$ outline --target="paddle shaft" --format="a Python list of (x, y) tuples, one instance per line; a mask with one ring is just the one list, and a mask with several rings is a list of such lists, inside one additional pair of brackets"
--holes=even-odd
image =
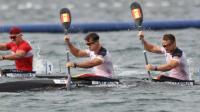
[[(143, 47), (143, 51), (145, 60), (145, 64), (148, 65), (148, 60), (146, 51), (144, 45), (144, 41), (141, 40), (141, 43)], [(139, 26), (137, 27), (138, 31), (142, 31), (142, 26)], [(151, 78), (151, 74), (149, 70), (147, 72), (149, 76), (150, 80)]]
[[(148, 60), (145, 48), (143, 48), (144, 58), (145, 56), (145, 62), (147, 66), (148, 64)], [(149, 78), (151, 78), (151, 74), (149, 70), (147, 72), (149, 76)], [(144, 46), (144, 43), (141, 39), (142, 46)]]
[[(135, 25), (138, 31), (142, 31), (143, 16), (142, 9), (139, 3), (135, 2), (133, 2), (130, 7), (131, 8), (131, 12), (135, 22)], [(145, 48), (143, 48), (143, 49), (145, 60), (146, 65), (148, 65), (148, 60)], [(151, 77), (150, 71), (148, 71), (149, 79), (153, 79)], [(144, 47), (144, 44), (142, 40), (141, 41), (141, 42)]]
[[(67, 8), (62, 8), (60, 11), (60, 19), (64, 29), (64, 34), (67, 35), (68, 34), (68, 30), (71, 24), (71, 14), (69, 9)], [(71, 89), (70, 85), (71, 87), (71, 80), (70, 67), (67, 68), (68, 71), (66, 83), (66, 87), (68, 91), (69, 90)], [(67, 52), (67, 62), (71, 61), (69, 59), (69, 52)]]
[[(69, 56), (69, 52), (67, 52), (67, 62), (69, 62), (70, 61)], [(66, 67), (68, 68), (68, 74), (72, 74), (70, 72), (70, 67)]]

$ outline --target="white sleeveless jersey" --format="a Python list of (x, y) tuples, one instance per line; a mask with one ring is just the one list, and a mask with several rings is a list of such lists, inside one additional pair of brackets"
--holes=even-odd
[(163, 47), (161, 48), (162, 54), (163, 52), (166, 58), (166, 62), (168, 62), (170, 60), (174, 60), (178, 61), (179, 65), (176, 67), (170, 70), (170, 72), (169, 76), (172, 77), (183, 80), (189, 80), (189, 67), (187, 63), (186, 57), (183, 51), (178, 48), (176, 48), (174, 52), (171, 54), (166, 52), (166, 51)]
[(95, 75), (106, 77), (110, 77), (110, 78), (112, 77), (114, 72), (113, 65), (111, 60), (111, 56), (107, 50), (105, 48), (101, 47), (100, 51), (96, 54), (94, 53), (95, 52), (88, 49), (86, 51), (89, 56), (90, 56), (91, 60), (95, 58), (97, 58), (103, 61), (104, 62), (100, 65), (93, 67), (93, 71)]

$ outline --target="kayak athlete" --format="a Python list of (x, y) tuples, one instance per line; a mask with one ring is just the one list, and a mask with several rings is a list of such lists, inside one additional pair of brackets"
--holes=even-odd
[(64, 37), (64, 39), (66, 43), (69, 48), (70, 51), (74, 56), (79, 57), (90, 57), (90, 60), (88, 60), (81, 62), (76, 63), (74, 62), (68, 62), (66, 65), (66, 67), (71, 67), (78, 68), (76, 67), (83, 68), (93, 68), (93, 73), (91, 74), (83, 74), (80, 76), (96, 76), (94, 75), (100, 76), (107, 77), (111, 78), (113, 75), (113, 65), (111, 59), (111, 57), (107, 49), (104, 48), (100, 43), (99, 39), (99, 35), (96, 33), (89, 33), (85, 38), (86, 45), (88, 46), (88, 49), (84, 50), (81, 50), (77, 48), (70, 42), (70, 38), (68, 35)]
[(0, 60), (13, 60), (15, 61), (16, 69), (18, 70), (31, 72), (32, 71), (33, 55), (32, 48), (28, 42), (23, 39), (23, 35), (21, 29), (19, 27), (15, 27), (15, 26), (11, 28), (9, 32), (10, 35), (9, 36), (11, 40), (11, 42), (4, 43), (0, 43), (0, 50), (4, 51), (9, 50), (11, 50), (11, 54), (6, 55), (2, 55), (0, 56)]
[(148, 51), (153, 53), (157, 53), (164, 54), (166, 58), (166, 64), (158, 65), (159, 66), (148, 64), (147, 66), (146, 64), (146, 69), (152, 71), (161, 71), (163, 72), (170, 71), (169, 76), (161, 74), (156, 77), (156, 79), (161, 80), (189, 80), (189, 67), (187, 64), (187, 62), (186, 57), (184, 53), (181, 49), (176, 46), (176, 39), (174, 35), (170, 34), (164, 34), (162, 40), (162, 47), (152, 44), (144, 39), (144, 34), (141, 30), (138, 34), (138, 35), (140, 39), (144, 44), (144, 48)]

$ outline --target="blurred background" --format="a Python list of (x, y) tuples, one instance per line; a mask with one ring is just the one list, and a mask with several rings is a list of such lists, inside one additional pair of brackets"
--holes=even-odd
[[(0, 19), (0, 25), (10, 25), (33, 24), (41, 24), (45, 23), (60, 24), (59, 17), (59, 10), (64, 7), (70, 8), (72, 15), (72, 24), (80, 23), (113, 22), (133, 22), (130, 11), (130, 4), (134, 1), (132, 0), (65, 0), (20, 0), (12, 1), (14, 0), (0, 0), (0, 10), (1, 14)], [(116, 75), (119, 76), (146, 74), (144, 67), (144, 58), (141, 44), (137, 37), (137, 31), (118, 31), (116, 32), (99, 32), (102, 43), (111, 53), (115, 67)], [(54, 67), (54, 72), (66, 72), (65, 64), (66, 60), (66, 53), (67, 49), (63, 40), (64, 33), (24, 33), (24, 38), (28, 40), (34, 48), (36, 68), (38, 69), (42, 68), (41, 63), (51, 63)], [(199, 12), (200, 2), (199, 0), (188, 1), (188, 0), (177, 1), (171, 0), (135, 0), (140, 3), (143, 9), (144, 21), (155, 21), (159, 20), (163, 21), (168, 20), (197, 20), (200, 18), (198, 12)], [(177, 43), (179, 47), (183, 49), (186, 53), (190, 63), (193, 68), (192, 72), (198, 72), (199, 68), (198, 58), (200, 54), (198, 50), (200, 46), (198, 39), (199, 33), (198, 29), (189, 28), (191, 29), (161, 30), (153, 31), (149, 29), (145, 31), (145, 35), (148, 40), (157, 44), (160, 45), (161, 36), (165, 33), (173, 33), (177, 38)], [(82, 33), (78, 33), (74, 34), (70, 34), (73, 42), (75, 44), (80, 48), (86, 49), (88, 47), (84, 45), (84, 38), (86, 34)], [(149, 63), (158, 64), (165, 62), (163, 56), (148, 53)], [(0, 67), (2, 68), (13, 67), (14, 62), (8, 61), (0, 61)], [(8, 33), (0, 33), (0, 42), (5, 42), (9, 41), (8, 37)], [(72, 71), (75, 75), (84, 72), (90, 72), (89, 70), (77, 69)], [(76, 61), (80, 61), (85, 59), (80, 59), (70, 56), (71, 60)], [(10, 52), (0, 51), (0, 54), (5, 54)]]

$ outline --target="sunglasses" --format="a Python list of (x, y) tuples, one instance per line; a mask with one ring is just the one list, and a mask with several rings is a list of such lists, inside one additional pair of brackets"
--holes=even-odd
[(172, 43), (168, 43), (170, 44), (162, 45), (164, 48), (168, 47), (172, 45)]
[(12, 40), (14, 40), (18, 37), (16, 36), (10, 36), (11, 41)]
[(94, 42), (87, 42), (89, 43), (85, 43), (89, 46), (90, 46), (96, 43)]
[(11, 40), (15, 40), (20, 34), (16, 34), (18, 35), (11, 35), (9, 36)]

